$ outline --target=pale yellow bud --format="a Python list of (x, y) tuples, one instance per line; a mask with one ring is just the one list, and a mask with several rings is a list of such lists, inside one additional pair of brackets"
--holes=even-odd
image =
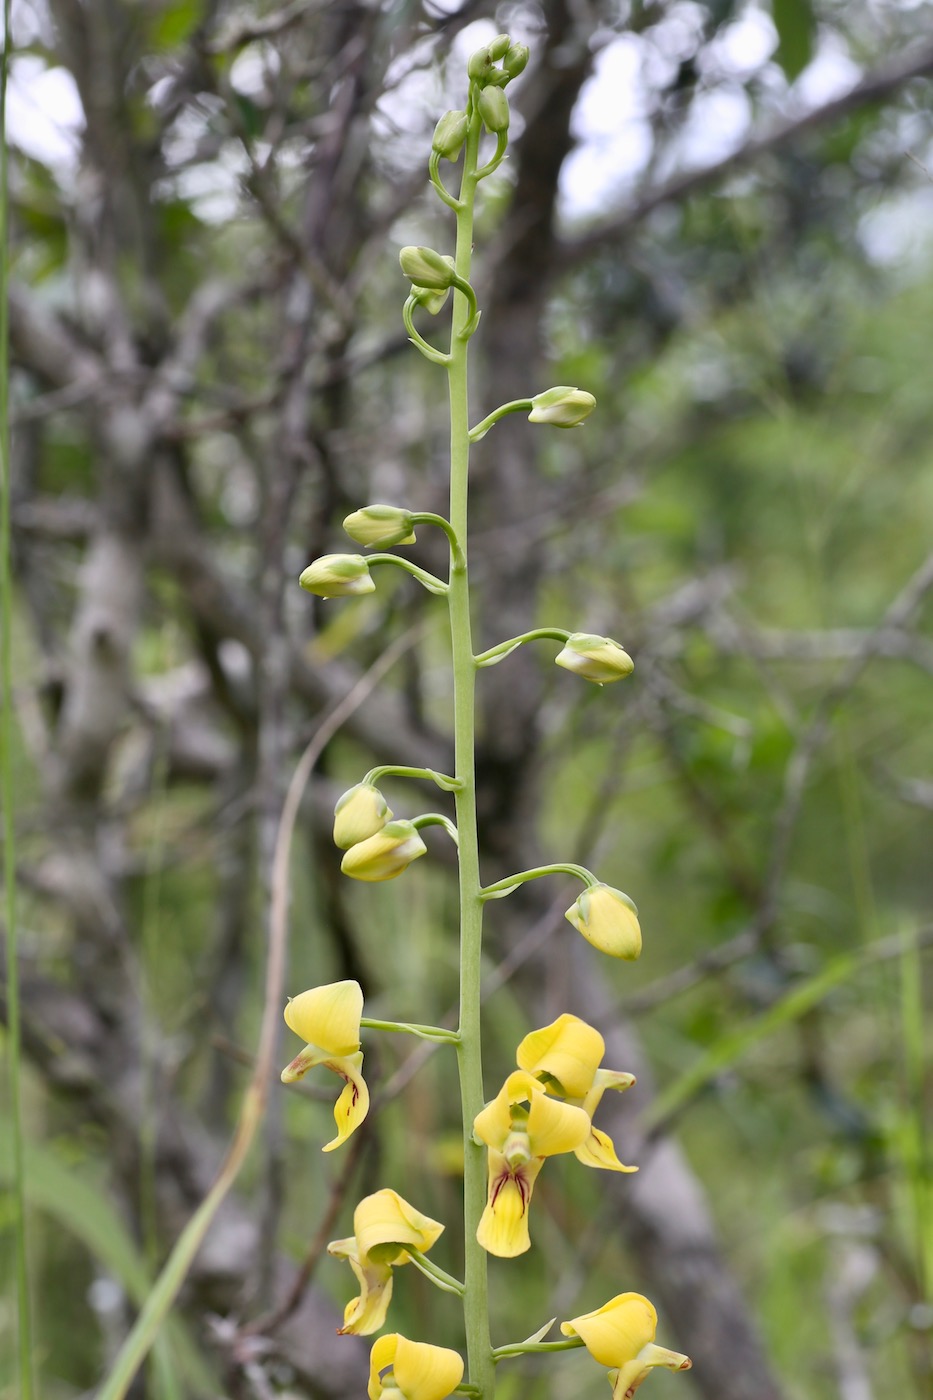
[(642, 937), (635, 905), (625, 893), (604, 884), (598, 884), (585, 890), (566, 912), (565, 917), (593, 946), (610, 956), (626, 960), (637, 960), (642, 947)]
[(344, 793), (338, 800), (335, 808), (334, 837), (335, 845), (344, 850), (365, 840), (382, 830), (393, 815), (380, 791), (372, 784), (358, 784)]
[(368, 506), (349, 515), (343, 521), (343, 529), (355, 542), (363, 546), (386, 548), (401, 544), (415, 543), (411, 513), (403, 508), (387, 505), (377, 504)]
[(580, 426), (595, 406), (596, 400), (592, 394), (571, 386), (556, 386), (537, 395), (532, 398), (532, 410), (527, 421), (565, 428)]
[(344, 855), (340, 869), (350, 877), (367, 882), (381, 882), (397, 877), (416, 859), (426, 853), (426, 847), (412, 822), (402, 820), (388, 822), (381, 830), (367, 839), (350, 847)]
[(325, 555), (313, 562), (300, 574), (299, 583), (303, 589), (323, 598), (360, 595), (375, 591), (375, 584), (370, 575), (366, 560), (362, 556), (346, 554)]
[(556, 664), (598, 685), (602, 685), (623, 679), (634, 671), (634, 663), (626, 651), (612, 639), (594, 634), (575, 633), (568, 638), (562, 650), (555, 659)]

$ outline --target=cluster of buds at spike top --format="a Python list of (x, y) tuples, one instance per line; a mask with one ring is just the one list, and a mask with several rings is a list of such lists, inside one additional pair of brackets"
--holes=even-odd
[(599, 883), (585, 889), (565, 914), (568, 921), (598, 950), (610, 956), (625, 960), (637, 960), (642, 950), (642, 938), (636, 905), (626, 894), (603, 883)]
[[(529, 58), (529, 51), (526, 45), (512, 42), (508, 34), (503, 33), (498, 35), (487, 45), (475, 51), (468, 61), (467, 69), (469, 78), (483, 89), (490, 87), (504, 87), (524, 70)], [(501, 67), (496, 66), (501, 60)]]
[(344, 519), (343, 528), (350, 538), (364, 547), (387, 548), (398, 545), (407, 545), (415, 542), (412, 513), (404, 508), (380, 504), (374, 504), (353, 512)]
[(555, 386), (534, 396), (531, 401), (532, 409), (528, 417), (528, 422), (566, 428), (580, 426), (596, 405), (595, 397), (589, 392), (570, 386)]
[(384, 1326), (393, 1287), (393, 1269), (410, 1262), (410, 1248), (426, 1254), (444, 1230), (443, 1225), (418, 1211), (392, 1189), (383, 1189), (363, 1198), (353, 1213), (353, 1237), (331, 1242), (327, 1247), (330, 1255), (347, 1259), (360, 1285), (360, 1296), (347, 1303), (341, 1334), (369, 1335)]
[(345, 554), (333, 554), (320, 557), (305, 568), (299, 579), (300, 586), (309, 592), (323, 598), (331, 598), (360, 595), (375, 591), (375, 584), (370, 574), (366, 559), (359, 555)]
[(634, 669), (634, 662), (627, 652), (616, 642), (610, 638), (594, 634), (574, 633), (568, 637), (561, 651), (555, 659), (556, 664), (598, 685), (604, 685), (626, 678)]
[(594, 1359), (608, 1368), (613, 1400), (630, 1400), (652, 1369), (658, 1367), (679, 1371), (691, 1369), (692, 1363), (689, 1357), (654, 1345), (658, 1314), (648, 1299), (636, 1293), (625, 1293), (616, 1296), (597, 1310), (562, 1323), (561, 1330), (566, 1336), (579, 1336)]

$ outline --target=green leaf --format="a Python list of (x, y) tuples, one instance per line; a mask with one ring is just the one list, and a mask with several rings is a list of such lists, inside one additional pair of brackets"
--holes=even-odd
[(816, 19), (810, 0), (772, 0), (772, 15), (779, 39), (775, 57), (791, 83), (812, 59), (816, 29)]

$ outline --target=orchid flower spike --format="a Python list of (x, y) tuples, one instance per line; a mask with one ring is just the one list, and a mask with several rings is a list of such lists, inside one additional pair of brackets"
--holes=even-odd
[(663, 1367), (676, 1371), (687, 1371), (692, 1365), (690, 1358), (654, 1344), (657, 1322), (657, 1311), (648, 1299), (636, 1293), (619, 1294), (599, 1309), (561, 1324), (561, 1332), (568, 1336), (579, 1336), (595, 1360), (609, 1368), (614, 1400), (629, 1400), (654, 1367)]
[(625, 960), (637, 960), (642, 950), (642, 937), (636, 907), (626, 894), (603, 883), (598, 883), (584, 890), (565, 914), (568, 921), (595, 947), (609, 956)]
[(333, 1241), (327, 1247), (330, 1254), (347, 1260), (360, 1285), (360, 1295), (347, 1304), (340, 1334), (367, 1335), (379, 1330), (384, 1324), (393, 1289), (393, 1268), (410, 1262), (408, 1247), (425, 1254), (442, 1234), (444, 1226), (419, 1212), (392, 1189), (383, 1189), (363, 1198), (354, 1211), (354, 1235), (348, 1239)]
[(620, 1163), (610, 1136), (592, 1125), (592, 1118), (606, 1089), (626, 1090), (636, 1082), (633, 1074), (603, 1069), (600, 1065), (605, 1049), (604, 1039), (596, 1029), (578, 1017), (565, 1013), (549, 1025), (529, 1033), (518, 1046), (516, 1058), (520, 1069), (535, 1077), (548, 1092), (582, 1108), (590, 1120), (590, 1131), (586, 1140), (573, 1153), (581, 1163), (590, 1167), (625, 1172), (638, 1170)]
[[(459, 1354), (449, 1349), (412, 1341), (398, 1334), (387, 1334), (376, 1340), (371, 1352), (368, 1391), (369, 1400), (380, 1400), (383, 1395), (392, 1400), (399, 1396), (404, 1400), (447, 1400), (463, 1378), (464, 1364)], [(384, 1372), (391, 1367), (391, 1382)]]
[(478, 1242), (489, 1252), (500, 1257), (514, 1257), (530, 1248), (528, 1211), (535, 1181), (547, 1157), (577, 1150), (589, 1136), (591, 1125), (586, 1111), (548, 1096), (537, 1079), (521, 1070), (510, 1074), (498, 1096), (477, 1115), (473, 1126), (474, 1136), (488, 1147), (488, 1199), (477, 1233)]
[(281, 1073), (281, 1081), (286, 1084), (300, 1080), (311, 1067), (322, 1065), (340, 1075), (346, 1082), (334, 1108), (337, 1136), (322, 1148), (327, 1153), (342, 1144), (365, 1119), (369, 1106), (369, 1093), (361, 1072), (363, 1057), (360, 1045), (360, 1024), (363, 1006), (362, 990), (356, 981), (349, 980), (310, 989), (289, 1000), (284, 1012), (286, 1025), (308, 1043)]

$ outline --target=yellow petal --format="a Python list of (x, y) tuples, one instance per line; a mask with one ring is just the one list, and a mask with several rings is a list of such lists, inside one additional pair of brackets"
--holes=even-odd
[(361, 1257), (376, 1257), (385, 1264), (408, 1262), (404, 1246), (412, 1247), (423, 1253), (430, 1249), (444, 1230), (443, 1225), (418, 1211), (393, 1190), (386, 1188), (367, 1196), (360, 1201), (354, 1212), (354, 1230)]
[(348, 980), (311, 989), (289, 1000), (284, 1012), (286, 1025), (312, 1046), (318, 1047), (329, 1056), (345, 1056), (360, 1048), (360, 1023), (363, 1007), (363, 994), (358, 982)]
[(543, 1160), (537, 1157), (513, 1171), (504, 1157), (491, 1148), (488, 1154), (488, 1193), (487, 1204), (477, 1230), (477, 1240), (486, 1251), (499, 1257), (514, 1257), (529, 1250), (531, 1244), (528, 1226), (528, 1213), (535, 1180), (543, 1165)]
[(510, 1076), (496, 1097), (486, 1105), (475, 1118), (473, 1128), (475, 1136), (491, 1148), (501, 1149), (512, 1128), (512, 1116), (511, 1111), (513, 1101), (510, 1097), (509, 1088), (512, 1076)]
[(528, 1034), (517, 1047), (517, 1063), (521, 1069), (537, 1077), (556, 1080), (556, 1092), (569, 1099), (582, 1099), (590, 1089), (605, 1049), (603, 1037), (597, 1030), (576, 1016), (563, 1014), (551, 1024)]
[(598, 884), (585, 890), (564, 916), (591, 944), (607, 955), (633, 961), (639, 957), (643, 944), (636, 908), (624, 893), (604, 884)]
[(395, 1381), (405, 1400), (445, 1400), (462, 1380), (464, 1369), (463, 1358), (451, 1349), (411, 1341), (399, 1335), (394, 1365)]
[(463, 1378), (464, 1364), (459, 1354), (446, 1348), (411, 1341), (398, 1334), (387, 1334), (376, 1341), (371, 1352), (368, 1390), (369, 1400), (379, 1400), (383, 1393), (381, 1373), (392, 1365), (395, 1385), (405, 1400), (446, 1400)]
[(654, 1341), (657, 1323), (657, 1314), (651, 1302), (640, 1294), (630, 1292), (616, 1296), (597, 1310), (561, 1324), (561, 1332), (568, 1336), (579, 1335), (595, 1360), (607, 1367), (623, 1368), (635, 1359), (645, 1346)]
[(360, 1286), (360, 1294), (346, 1305), (343, 1324), (338, 1334), (369, 1335), (377, 1331), (384, 1325), (393, 1289), (393, 1273), (390, 1266), (367, 1263), (362, 1264), (355, 1252), (345, 1254)]
[(590, 1119), (582, 1109), (552, 1098), (538, 1088), (532, 1095), (527, 1124), (527, 1128), (530, 1150), (534, 1157), (545, 1157), (573, 1151), (585, 1142), (591, 1131)]
[(618, 1158), (612, 1141), (607, 1134), (591, 1126), (589, 1136), (583, 1144), (575, 1149), (575, 1155), (580, 1162), (586, 1166), (628, 1173), (638, 1171), (637, 1167), (624, 1165)]
[(690, 1370), (693, 1364), (688, 1356), (648, 1343), (642, 1348), (637, 1357), (620, 1368), (613, 1384), (613, 1400), (631, 1400), (639, 1386), (649, 1376), (651, 1368), (660, 1366), (677, 1371)]
[(327, 1061), (327, 1067), (333, 1069), (347, 1081), (334, 1107), (334, 1114), (338, 1135), (321, 1149), (327, 1153), (340, 1146), (356, 1129), (366, 1117), (370, 1101), (369, 1092), (360, 1072), (363, 1056), (360, 1051), (355, 1054)]

